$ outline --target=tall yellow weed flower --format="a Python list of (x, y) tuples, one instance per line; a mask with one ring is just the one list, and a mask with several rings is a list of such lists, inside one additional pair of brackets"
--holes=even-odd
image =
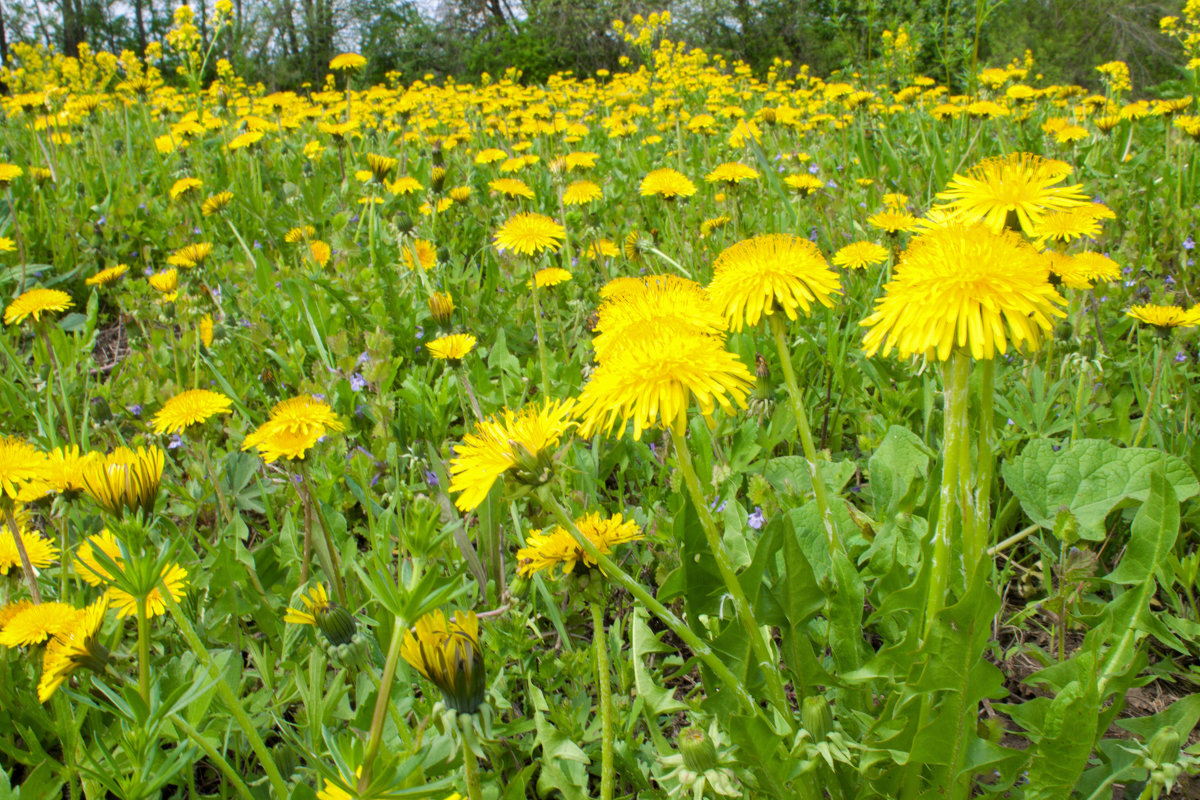
[(807, 239), (785, 234), (769, 234), (738, 242), (722, 252), (714, 262), (713, 278), (707, 290), (715, 306), (723, 313), (731, 330), (740, 331), (744, 323), (754, 327), (765, 316), (780, 310), (793, 320), (797, 319), (797, 308), (808, 316), (814, 303), (832, 307), (832, 295), (841, 293), (839, 275), (830, 268), (817, 246)]
[(954, 348), (963, 348), (977, 359), (990, 359), (1006, 352), (1010, 343), (1036, 350), (1053, 325), (1054, 318), (1066, 316), (1061, 307), (1066, 301), (1049, 282), (1047, 262), (1017, 235), (1011, 232), (995, 233), (982, 227), (955, 224), (932, 230), (916, 238), (902, 256), (873, 313), (860, 324), (868, 328), (863, 345), (868, 355), (896, 350), (901, 357), (926, 354), (941, 361), (949, 359)]
[(938, 209), (950, 212), (955, 220), (966, 223), (981, 222), (995, 234), (1007, 226), (1013, 229), (1019, 228), (1028, 235), (1035, 235), (1037, 227), (1047, 213), (1089, 203), (1080, 185), (1058, 185), (1074, 171), (1068, 163), (1027, 153), (1014, 153), (1007, 156), (987, 159), (973, 167), (964, 175), (955, 175), (945, 190), (937, 195), (938, 199), (948, 202)]
[(405, 635), (401, 651), (403, 658), (441, 690), (447, 705), (459, 713), (474, 714), (483, 702), (485, 691), (485, 675), (482, 650), (480, 645), (478, 620), (474, 612), (457, 611), (449, 619), (438, 609), (421, 618)]
[(516, 411), (509, 410), (480, 421), (455, 450), (455, 456), (450, 465), (451, 477), (450, 492), (461, 492), (455, 503), (458, 508), (465, 511), (473, 510), (481, 504), (497, 479), (508, 474), (521, 484), (529, 486), (542, 485), (551, 479), (555, 450), (574, 423), (572, 416), (574, 401), (551, 400), (540, 406), (528, 406)]
[(165, 453), (158, 447), (140, 447), (136, 450), (120, 446), (108, 455), (90, 461), (84, 468), (81, 476), (85, 491), (106, 511), (116, 516), (139, 510), (148, 515), (153, 511), (165, 462)]
[(639, 439), (645, 429), (656, 426), (670, 428), (685, 422), (684, 413), (694, 397), (704, 417), (710, 416), (718, 405), (729, 413), (735, 405), (745, 408), (748, 389), (753, 385), (754, 379), (748, 368), (733, 354), (725, 350), (722, 338), (659, 327), (654, 320), (645, 320), (629, 326), (609, 357), (597, 366), (579, 396), (577, 415), (581, 420), (580, 431), (585, 437), (601, 430), (609, 434), (618, 423), (622, 426), (633, 420), (635, 439)]
[(310, 448), (329, 431), (339, 432), (344, 430), (344, 425), (328, 404), (309, 395), (302, 395), (278, 403), (273, 407), (269, 420), (247, 436), (241, 450), (257, 448), (264, 461), (271, 463), (282, 457), (290, 459), (303, 459)]

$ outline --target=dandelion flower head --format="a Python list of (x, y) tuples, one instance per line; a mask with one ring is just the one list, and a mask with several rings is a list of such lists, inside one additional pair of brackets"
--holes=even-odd
[(1014, 153), (1007, 156), (987, 159), (975, 166), (964, 175), (955, 175), (945, 190), (936, 196), (944, 201), (959, 222), (980, 222), (996, 234), (1010, 222), (1009, 216), (1014, 214), (1016, 225), (1028, 235), (1036, 235), (1037, 227), (1048, 212), (1063, 210), (1089, 202), (1079, 185), (1058, 185), (1074, 171), (1068, 163), (1027, 153)]
[(73, 302), (69, 294), (61, 290), (39, 288), (26, 291), (10, 302), (4, 311), (4, 324), (10, 325), (19, 323), (30, 317), (36, 322), (40, 321), (42, 315), (51, 313), (64, 311), (72, 307)]
[(168, 400), (152, 420), (154, 433), (159, 434), (170, 433), (177, 434), (190, 426), (201, 423), (218, 414), (229, 413), (232, 408), (232, 400), (223, 394), (209, 390), (195, 389), (186, 391)]
[[(522, 575), (529, 576), (541, 570), (551, 572), (560, 567), (563, 575), (571, 574), (580, 563), (587, 568), (596, 567), (596, 562), (581, 548), (569, 531), (559, 526), (547, 534), (532, 534), (527, 538), (525, 547), (518, 550), (516, 557), (519, 571)], [(599, 511), (575, 519), (576, 528), (604, 555), (610, 554), (615, 546), (644, 538), (634, 520), (624, 520), (620, 513), (606, 519)]]
[(815, 244), (807, 239), (785, 234), (767, 234), (736, 243), (719, 254), (714, 263), (712, 280), (706, 289), (714, 304), (724, 315), (731, 330), (740, 331), (744, 323), (754, 327), (764, 315), (769, 315), (780, 309), (792, 320), (798, 319), (797, 308), (807, 316), (815, 302), (831, 308), (833, 294), (841, 294), (840, 277), (829, 266)]
[(926, 354), (939, 360), (947, 360), (956, 346), (966, 349), (978, 360), (1005, 353), (1010, 344), (1036, 349), (1052, 327), (1054, 318), (1066, 315), (1060, 307), (1065, 301), (1048, 281), (1048, 267), (1043, 257), (1013, 232), (995, 233), (981, 226), (953, 225), (935, 229), (915, 239), (897, 264), (894, 279), (885, 285), (885, 295), (876, 302), (875, 312), (860, 324), (869, 328), (863, 342), (867, 355), (898, 350), (901, 357)]
[(455, 456), (450, 465), (451, 478), (450, 491), (460, 493), (455, 502), (458, 508), (465, 511), (473, 510), (482, 503), (496, 480), (511, 471), (519, 481), (536, 485), (549, 478), (540, 471), (549, 467), (550, 458), (570, 428), (574, 426), (573, 401), (549, 400), (540, 406), (527, 406), (517, 411), (507, 410), (476, 423), (473, 432), (466, 434), (462, 443), (455, 448)]
[(494, 243), (499, 250), (504, 251), (510, 250), (522, 255), (534, 255), (545, 250), (553, 252), (557, 251), (566, 237), (566, 232), (562, 225), (547, 216), (535, 213), (522, 213), (513, 216), (501, 226), (494, 237)]

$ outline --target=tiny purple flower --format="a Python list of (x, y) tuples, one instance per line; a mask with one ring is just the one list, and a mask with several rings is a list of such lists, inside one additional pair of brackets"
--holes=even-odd
[(142, 405), (137, 403), (130, 405), (127, 409), (132, 415), (136, 417), (140, 417), (142, 413), (143, 409)]
[(1183, 248), (1188, 251), (1193, 250), (1195, 246), (1195, 242), (1193, 236), (1189, 235), (1182, 244)]
[(360, 374), (356, 372), (351, 375), (349, 380), (352, 391), (357, 392), (361, 391), (362, 389), (366, 387), (367, 383), (366, 379)]
[(173, 434), (170, 439), (167, 446), (169, 450), (176, 449), (183, 446), (183, 442), (181, 438), (178, 434)]
[(765, 517), (760, 506), (756, 506), (754, 512), (749, 516), (747, 521), (751, 528), (759, 531), (765, 523)]

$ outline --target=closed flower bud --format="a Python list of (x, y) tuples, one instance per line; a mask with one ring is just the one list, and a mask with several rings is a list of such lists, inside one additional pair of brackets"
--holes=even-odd
[(1173, 764), (1179, 757), (1181, 737), (1177, 729), (1171, 725), (1156, 732), (1150, 741), (1148, 747), (1151, 759), (1158, 765)]
[(704, 773), (717, 766), (717, 753), (713, 742), (701, 728), (692, 726), (680, 731), (677, 741), (678, 747), (686, 768), (697, 773)]
[(356, 623), (349, 611), (334, 603), (329, 603), (315, 609), (313, 613), (318, 629), (322, 632), (329, 643), (334, 646), (347, 645), (354, 639), (357, 629)]
[(802, 725), (817, 742), (823, 741), (832, 730), (833, 722), (832, 712), (828, 703), (824, 698), (817, 696), (805, 697), (802, 706)]
[(431, 187), (434, 193), (441, 193), (444, 187), (446, 178), (446, 170), (441, 167), (435, 167), (431, 173)]
[(395, 216), (395, 225), (401, 234), (406, 234), (412, 230), (414, 226), (413, 220), (411, 218), (406, 212), (401, 212)]

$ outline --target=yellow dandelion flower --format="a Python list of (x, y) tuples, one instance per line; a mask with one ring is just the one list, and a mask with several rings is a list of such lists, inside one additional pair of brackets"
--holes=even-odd
[(1110, 258), (1099, 253), (1093, 252), (1085, 252), (1072, 255), (1072, 267), (1084, 275), (1089, 282), (1105, 282), (1117, 280), (1120, 276), (1120, 266)]
[(450, 321), (455, 307), (452, 296), (448, 292), (444, 293), (439, 293), (435, 292), (428, 299), (427, 303), (430, 313), (434, 320), (440, 324), (444, 324)]
[(805, 173), (792, 175), (784, 177), (784, 182), (791, 188), (807, 196), (825, 187), (825, 182), (816, 176)]
[(323, 268), (328, 264), (332, 256), (332, 250), (326, 242), (319, 240), (315, 240), (309, 243), (308, 250), (309, 256), (315, 264)]
[(581, 170), (594, 168), (600, 155), (593, 152), (585, 152), (575, 151), (563, 157), (563, 164), (566, 169), (571, 170)]
[(694, 397), (704, 417), (710, 416), (718, 405), (727, 412), (732, 412), (735, 405), (746, 408), (746, 393), (755, 380), (744, 363), (724, 348), (722, 339), (716, 336), (696, 334), (658, 325), (656, 321), (648, 320), (628, 326), (611, 354), (598, 364), (578, 398), (577, 415), (581, 421), (580, 432), (587, 437), (600, 430), (609, 435), (615, 427), (633, 421), (635, 439), (640, 439), (643, 430), (657, 425), (665, 427), (684, 423), (685, 413)]
[(601, 187), (592, 181), (583, 180), (573, 182), (566, 187), (563, 193), (563, 201), (565, 205), (583, 205), (601, 199), (603, 195)]
[(329, 599), (324, 585), (318, 584), (306, 593), (301, 595), (300, 599), (304, 609), (297, 609), (290, 606), (286, 611), (284, 617), (285, 623), (315, 626), (317, 625), (317, 615), (321, 614), (332, 605)]
[(840, 280), (837, 273), (831, 269), (815, 244), (807, 239), (785, 234), (768, 234), (739, 242), (724, 250), (714, 262), (712, 280), (706, 289), (714, 304), (724, 315), (731, 330), (740, 331), (744, 323), (754, 327), (762, 317), (780, 309), (792, 320), (797, 319), (797, 307), (809, 316), (814, 301), (830, 308), (833, 303), (831, 295), (841, 293)]
[(868, 224), (893, 235), (914, 230), (919, 226), (919, 220), (909, 213), (888, 210), (870, 216), (867, 220)]
[(420, 618), (406, 634), (401, 646), (401, 654), (408, 663), (442, 691), (446, 704), (459, 713), (474, 714), (483, 702), (485, 691), (485, 676), (482, 650), (479, 641), (479, 625), (475, 613), (457, 611), (449, 619), (438, 609)]
[(119, 446), (112, 453), (89, 460), (82, 472), (82, 481), (86, 492), (104, 509), (110, 513), (118, 516), (138, 509), (147, 514), (152, 513), (157, 496), (165, 461), (164, 451), (157, 447), (140, 447), (136, 450)]
[(229, 413), (232, 409), (232, 400), (225, 395), (208, 390), (197, 389), (184, 392), (168, 400), (152, 420), (153, 429), (156, 434), (172, 433), (177, 434), (192, 425), (202, 423), (216, 414)]
[(554, 220), (544, 215), (533, 213), (522, 213), (513, 216), (501, 226), (494, 237), (494, 243), (498, 250), (503, 251), (511, 250), (521, 255), (534, 255), (545, 250), (556, 252), (561, 246), (561, 240), (566, 240), (566, 232), (564, 227)]
[(328, 404), (308, 395), (301, 396), (282, 401), (274, 406), (268, 420), (245, 438), (241, 450), (257, 448), (264, 461), (271, 463), (282, 457), (290, 459), (304, 458), (308, 450), (312, 447), (329, 431), (340, 432), (345, 427)]
[(43, 659), (43, 671), (38, 686), (38, 701), (44, 704), (63, 683), (78, 669), (85, 668), (101, 674), (108, 664), (108, 651), (98, 640), (108, 606), (108, 596), (104, 596), (77, 614), (72, 624), (55, 635), (47, 646)]
[(1067, 209), (1088, 202), (1080, 185), (1058, 186), (1074, 169), (1063, 161), (1051, 160), (1027, 153), (1015, 153), (1005, 157), (988, 159), (975, 166), (965, 175), (955, 175), (944, 192), (936, 196), (945, 201), (956, 220), (967, 222), (981, 222), (993, 232), (998, 232), (1008, 225), (1032, 235), (1044, 215), (1051, 211)]
[(153, 274), (147, 279), (151, 286), (162, 295), (164, 300), (169, 301), (174, 300), (179, 283), (177, 270), (173, 268), (159, 273)]
[(4, 324), (10, 325), (19, 323), (30, 317), (36, 322), (40, 321), (42, 314), (65, 311), (73, 306), (73, 302), (69, 294), (59, 290), (38, 288), (26, 291), (10, 302), (4, 313)]
[(0, 163), (0, 187), (6, 187), (16, 178), (21, 176), (23, 172), (22, 168), (16, 165), (9, 163)]
[(227, 150), (232, 152), (249, 148), (256, 144), (263, 139), (265, 135), (264, 131), (258, 130), (253, 130), (244, 132), (234, 137), (227, 145)]
[(11, 647), (20, 647), (38, 644), (69, 629), (76, 619), (79, 610), (70, 605), (59, 602), (47, 602), (28, 606), (15, 613), (0, 632), (0, 645)]
[(127, 273), (129, 269), (128, 265), (124, 264), (120, 264), (104, 269), (99, 272), (85, 281), (86, 285), (93, 286), (106, 286), (113, 283)]
[(478, 165), (486, 165), (500, 161), (506, 160), (509, 156), (505, 151), (497, 148), (487, 148), (480, 151), (475, 155), (474, 162)]
[(859, 241), (841, 248), (834, 256), (832, 261), (834, 265), (851, 269), (862, 269), (868, 266), (884, 263), (888, 259), (889, 251), (885, 247), (869, 241)]
[(234, 198), (234, 194), (229, 191), (222, 191), (208, 197), (202, 204), (201, 208), (203, 216), (207, 217), (212, 216), (226, 209), (231, 203)]
[(469, 334), (452, 334), (429, 341), (426, 346), (433, 358), (440, 360), (446, 360), (454, 364), (458, 363), (474, 348), (477, 341), (475, 337)]
[(863, 342), (867, 355), (898, 350), (901, 357), (923, 354), (946, 361), (955, 347), (965, 348), (978, 360), (1005, 353), (1009, 344), (1036, 349), (1053, 326), (1054, 318), (1066, 315), (1059, 307), (1066, 302), (1048, 281), (1048, 268), (1044, 259), (1018, 236), (1009, 232), (995, 233), (983, 227), (954, 224), (932, 230), (916, 238), (897, 264), (894, 279), (885, 286), (885, 295), (876, 302), (875, 312), (859, 324), (869, 328)]
[(168, 256), (166, 261), (169, 265), (180, 268), (194, 268), (203, 264), (213, 251), (213, 244), (205, 242), (188, 245), (175, 251), (172, 255)]
[(49, 493), (54, 487), (55, 473), (50, 459), (32, 445), (14, 437), (0, 436), (0, 508), (13, 502), (32, 502)]
[(175, 181), (169, 192), (171, 199), (175, 201), (188, 198), (202, 188), (203, 183), (200, 179), (192, 177), (185, 177)]
[[(20, 538), (32, 567), (39, 570), (49, 566), (58, 556), (58, 549), (54, 543), (35, 532), (21, 527), (19, 531)], [(8, 575), (10, 569), (22, 570), (22, 564), (13, 535), (6, 524), (0, 526), (0, 575)]]
[(309, 241), (316, 236), (316, 230), (314, 226), (310, 225), (305, 225), (292, 228), (285, 233), (284, 238), (285, 243), (296, 244)]
[(661, 168), (652, 171), (645, 176), (641, 182), (639, 190), (641, 196), (658, 196), (670, 200), (680, 197), (686, 198), (695, 194), (697, 188), (693, 182), (677, 170), (670, 168)]
[(526, 287), (532, 287), (534, 280), (538, 288), (551, 287), (556, 286), (571, 280), (572, 276), (570, 272), (564, 269), (557, 267), (549, 267), (537, 271), (533, 279), (526, 282)]
[(749, 180), (755, 180), (760, 177), (758, 172), (749, 166), (736, 162), (727, 162), (719, 165), (706, 175), (705, 180), (710, 183), (722, 183), (733, 185)]
[(106, 529), (102, 529), (99, 533), (89, 537), (77, 548), (72, 566), (73, 570), (82, 580), (92, 586), (98, 586), (112, 581), (115, 577), (106, 566), (102, 565), (96, 556), (97, 552), (103, 553), (119, 569), (123, 569), (123, 558), (120, 545), (113, 534)]
[(601, 297), (605, 299), (597, 311), (593, 344), (598, 363), (604, 363), (612, 354), (620, 352), (627, 340), (626, 332), (647, 323), (685, 335), (722, 336), (726, 321), (701, 285), (688, 279), (673, 275), (652, 275), (638, 278), (616, 278), (601, 289)]
[[(527, 537), (525, 547), (518, 550), (516, 555), (518, 570), (522, 575), (530, 576), (536, 572), (544, 570), (553, 574), (554, 570), (561, 567), (562, 574), (566, 575), (576, 571), (578, 565), (588, 568), (596, 567), (596, 563), (580, 546), (567, 530), (559, 526), (547, 534), (533, 534)], [(610, 554), (615, 546), (642, 539), (643, 535), (634, 520), (624, 520), (620, 513), (606, 519), (599, 511), (575, 519), (575, 526), (603, 555)]]
[(84, 491), (82, 474), (87, 465), (94, 460), (102, 458), (102, 454), (91, 452), (82, 452), (78, 446), (74, 445), (55, 447), (48, 455), (52, 471), (54, 489), (60, 493), (70, 491)]
[(573, 425), (574, 401), (547, 400), (542, 406), (527, 406), (517, 411), (507, 410), (478, 422), (455, 449), (455, 456), (450, 465), (451, 478), (450, 491), (459, 494), (455, 502), (460, 510), (471, 511), (482, 503), (496, 480), (509, 473), (521, 484), (539, 485), (549, 479), (554, 451)]
[(1151, 325), (1163, 331), (1178, 327), (1195, 327), (1200, 321), (1194, 311), (1186, 311), (1181, 307), (1173, 305), (1168, 306), (1151, 304), (1147, 305), (1134, 306), (1127, 312), (1127, 316), (1145, 324)]
[(398, 166), (398, 159), (374, 153), (367, 153), (366, 158), (372, 176), (378, 183), (385, 183), (392, 173)]
[(361, 69), (367, 65), (367, 59), (363, 56), (356, 53), (342, 53), (331, 59), (329, 66), (330, 70), (345, 71), (356, 71)]
[(621, 252), (613, 241), (606, 239), (599, 239), (592, 243), (584, 250), (583, 255), (584, 259), (597, 260), (601, 258), (615, 258), (620, 256)]
[(415, 270), (419, 266), (422, 271), (426, 271), (434, 267), (437, 261), (437, 249), (433, 243), (424, 239), (417, 239), (416, 241), (402, 248), (402, 258), (410, 271)]
[(468, 202), (473, 192), (473, 188), (469, 185), (455, 186), (448, 190), (447, 195), (449, 199), (458, 204), (464, 204)]
[(493, 190), (508, 197), (520, 197), (528, 199), (533, 199), (535, 195), (532, 189), (521, 180), (509, 178), (499, 178), (489, 182), (489, 187)]

